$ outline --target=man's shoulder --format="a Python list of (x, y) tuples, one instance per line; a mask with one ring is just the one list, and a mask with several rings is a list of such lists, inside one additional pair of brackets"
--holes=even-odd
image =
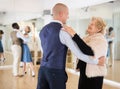
[(44, 26), (46, 27), (48, 27), (57, 28), (55, 27), (60, 28), (62, 27), (60, 23), (55, 22), (51, 22), (46, 25)]
[(18, 34), (17, 33), (17, 31), (13, 31), (9, 34), (14, 35)]
[(50, 23), (49, 23), (45, 25), (44, 25), (41, 30), (46, 29), (50, 27)]
[(14, 34), (15, 32), (16, 31), (11, 31), (10, 35), (11, 34)]
[(62, 43), (66, 44), (66, 42), (68, 42), (72, 40), (72, 38), (68, 33), (63, 30), (60, 30), (59, 37), (60, 35), (60, 39)]
[(67, 37), (71, 37), (67, 32), (61, 29), (60, 31), (60, 35)]

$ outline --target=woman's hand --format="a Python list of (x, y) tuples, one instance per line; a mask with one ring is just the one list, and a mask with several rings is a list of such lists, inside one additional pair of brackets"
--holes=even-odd
[(67, 32), (73, 37), (76, 33), (72, 28), (66, 25), (63, 26), (64, 29), (63, 30)]

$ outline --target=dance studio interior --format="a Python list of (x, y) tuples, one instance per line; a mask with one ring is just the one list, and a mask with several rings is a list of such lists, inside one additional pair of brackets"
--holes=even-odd
[[(69, 17), (66, 23), (66, 24), (74, 29), (80, 36), (82, 39), (86, 34), (86, 30), (90, 21), (91, 17), (99, 17), (103, 18), (106, 23), (106, 32), (111, 26), (113, 29), (113, 36), (111, 44), (109, 48), (109, 56), (106, 55), (106, 59), (107, 61), (106, 65), (107, 69), (107, 74), (104, 78), (103, 85), (102, 89), (120, 89), (120, 35), (120, 0), (0, 0), (0, 28), (3, 32), (2, 36), (1, 43), (3, 47), (3, 58), (0, 59), (0, 89), (36, 89), (38, 80), (38, 72), (41, 64), (42, 56), (42, 52), (41, 41), (39, 37), (39, 34), (42, 28), (52, 20), (52, 8), (55, 4), (60, 3), (62, 3), (68, 6), (69, 10)], [(24, 76), (18, 77), (13, 76), (12, 72), (13, 68), (13, 59), (14, 61), (13, 54), (11, 48), (12, 44), (12, 40), (10, 35), (13, 30), (12, 25), (14, 23), (18, 23), (20, 27), (20, 32), (24, 33), (23, 29), (25, 29), (25, 26), (30, 26), (31, 30), (29, 34), (29, 41), (27, 44), (30, 50), (31, 55), (32, 57), (32, 61), (34, 68), (35, 75), (31, 77), (32, 73), (30, 67), (28, 63), (26, 63), (26, 73)], [(72, 53), (70, 49), (69, 48), (67, 52), (66, 63), (66, 67), (65, 69), (67, 73), (68, 77), (68, 79), (66, 83), (66, 89), (78, 89), (78, 83), (80, 74), (79, 73), (76, 69), (77, 61), (77, 57)], [(23, 63), (19, 61), (19, 74), (21, 75), (23, 71)]]

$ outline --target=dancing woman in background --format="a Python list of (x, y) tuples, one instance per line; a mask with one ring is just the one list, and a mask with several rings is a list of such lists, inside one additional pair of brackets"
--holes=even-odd
[(29, 35), (28, 35), (31, 30), (29, 26), (26, 26), (24, 31), (26, 32), (23, 34), (20, 32), (18, 33), (20, 33), (20, 37), (23, 41), (22, 48), (22, 55), (21, 60), (23, 63), (23, 75), (27, 73), (26, 70), (26, 63), (29, 63), (30, 64), (30, 68), (32, 71), (32, 76), (35, 77), (35, 73), (34, 68), (32, 61), (32, 57), (28, 46), (27, 44), (29, 41)]

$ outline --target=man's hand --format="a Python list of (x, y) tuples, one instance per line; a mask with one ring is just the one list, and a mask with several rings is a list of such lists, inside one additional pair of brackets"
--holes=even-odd
[(103, 66), (104, 66), (106, 59), (106, 58), (107, 57), (103, 56), (101, 57), (100, 57), (98, 61), (99, 61), (98, 64), (98, 65)]

